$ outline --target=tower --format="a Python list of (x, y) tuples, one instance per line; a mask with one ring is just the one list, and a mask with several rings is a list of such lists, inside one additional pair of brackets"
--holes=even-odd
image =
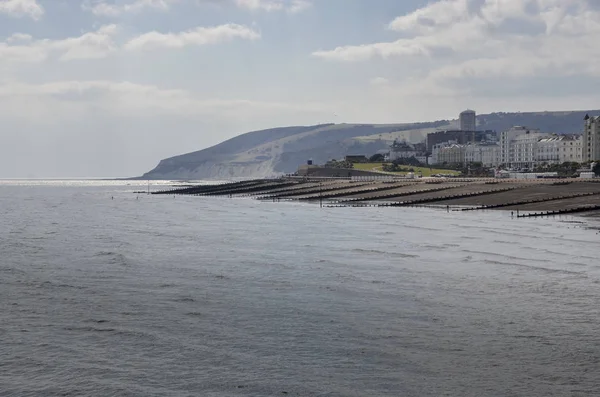
[(460, 130), (465, 131), (472, 132), (476, 131), (476, 112), (472, 110), (465, 110), (459, 114)]

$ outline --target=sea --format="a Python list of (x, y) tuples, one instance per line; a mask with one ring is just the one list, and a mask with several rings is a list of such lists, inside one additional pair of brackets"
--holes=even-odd
[(146, 195), (144, 191), (169, 188), (171, 182), (90, 181), (0, 181), (0, 396), (204, 396), (227, 397), (256, 396), (528, 396), (600, 396), (600, 236), (594, 220), (572, 217), (514, 219), (505, 211), (459, 212), (425, 208), (322, 208), (312, 203), (264, 202), (247, 198), (198, 197)]

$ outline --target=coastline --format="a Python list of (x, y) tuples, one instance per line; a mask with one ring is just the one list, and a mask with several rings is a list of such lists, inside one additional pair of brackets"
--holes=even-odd
[(308, 178), (285, 177), (277, 179), (257, 179), (213, 185), (197, 185), (166, 190), (154, 193), (161, 194), (207, 196), (244, 197), (272, 201), (295, 201), (318, 202), (325, 206), (343, 206), (347, 207), (368, 206), (388, 207), (411, 206), (429, 206), (461, 211), (491, 210), (518, 211), (519, 215), (540, 212), (559, 215), (565, 213), (578, 213), (600, 217), (600, 179), (546, 179), (522, 180), (479, 178), (432, 178), (380, 180), (374, 179)]

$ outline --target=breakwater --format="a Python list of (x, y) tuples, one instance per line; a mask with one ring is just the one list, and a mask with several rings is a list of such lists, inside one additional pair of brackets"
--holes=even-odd
[(286, 177), (277, 179), (261, 179), (215, 185), (194, 186), (183, 188), (179, 187), (152, 193), (157, 194), (204, 196), (215, 196), (233, 198), (249, 198), (272, 201), (295, 201), (318, 202), (328, 207), (369, 206), (391, 207), (404, 206), (430, 206), (463, 211), (484, 210), (499, 210), (520, 211), (524, 214), (544, 213), (546, 215), (597, 211), (600, 207), (600, 181), (581, 179), (557, 180), (495, 180), (487, 178), (458, 178), (438, 179), (434, 178), (382, 180), (355, 180), (336, 178), (302, 178)]

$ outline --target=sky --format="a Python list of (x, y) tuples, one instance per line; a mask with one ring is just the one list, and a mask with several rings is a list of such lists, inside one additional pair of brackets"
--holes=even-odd
[(467, 107), (482, 113), (506, 111), (578, 110), (600, 108), (600, 0), (142, 0), (0, 0), (0, 178), (118, 177), (139, 175), (153, 168), (162, 158), (206, 148), (242, 133), (265, 128), (335, 122), (392, 123), (453, 119)]

